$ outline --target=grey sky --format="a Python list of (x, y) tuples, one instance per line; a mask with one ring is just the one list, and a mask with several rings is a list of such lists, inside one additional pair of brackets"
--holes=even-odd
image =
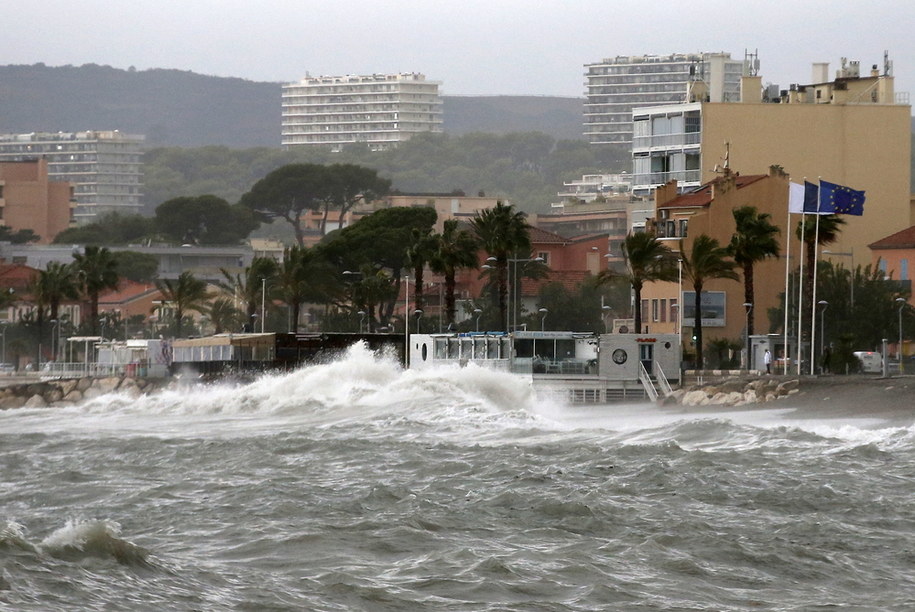
[(4, 30), (0, 42), (0, 63), (13, 64), (77, 65), (95, 63), (121, 68), (173, 68), (211, 75), (238, 77), (258, 81), (292, 82), (304, 76), (416, 71), (441, 82), (446, 95), (509, 94), (583, 96), (583, 65), (617, 55), (705, 51), (725, 51), (740, 59), (746, 49), (759, 51), (763, 83), (810, 83), (812, 62), (828, 61), (833, 76), (842, 56), (859, 61), (866, 73), (874, 63), (882, 66), (884, 49), (894, 62), (897, 91), (915, 92), (915, 4), (910, 0), (775, 0), (761, 1), (727, 0), (583, 0), (562, 2), (546, 0), (184, 0), (36, 0), (4, 12)]

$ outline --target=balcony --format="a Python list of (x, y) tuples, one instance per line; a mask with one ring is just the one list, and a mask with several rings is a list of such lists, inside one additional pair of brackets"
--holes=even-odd
[(639, 188), (644, 189), (662, 185), (672, 180), (677, 180), (680, 186), (698, 185), (701, 178), (701, 170), (691, 170), (660, 172), (656, 172), (637, 174), (633, 175), (633, 190)]
[(701, 133), (697, 132), (691, 132), (689, 133), (667, 134), (648, 136), (633, 136), (633, 150), (640, 149), (700, 147), (701, 141)]

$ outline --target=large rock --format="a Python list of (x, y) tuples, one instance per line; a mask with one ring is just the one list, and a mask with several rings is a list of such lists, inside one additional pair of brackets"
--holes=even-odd
[(74, 389), (63, 398), (63, 401), (76, 403), (82, 401), (84, 395), (78, 389)]
[(701, 402), (708, 400), (708, 396), (704, 390), (699, 389), (688, 391), (683, 395), (681, 402), (683, 405), (690, 406), (696, 406), (701, 405)]
[(33, 395), (25, 402), (24, 407), (27, 408), (38, 408), (47, 407), (47, 403), (45, 398), (38, 394)]

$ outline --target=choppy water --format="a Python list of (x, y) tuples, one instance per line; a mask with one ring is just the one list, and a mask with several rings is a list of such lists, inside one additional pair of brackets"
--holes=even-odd
[(109, 395), (72, 408), (0, 412), (0, 608), (12, 610), (755, 610), (915, 610), (915, 428), (876, 421), (797, 420), (789, 408), (687, 416), (649, 406), (564, 407), (537, 402), (522, 380), (474, 368), (408, 373), (357, 348), (339, 361), (257, 381), (249, 386), (199, 388), (138, 399)]

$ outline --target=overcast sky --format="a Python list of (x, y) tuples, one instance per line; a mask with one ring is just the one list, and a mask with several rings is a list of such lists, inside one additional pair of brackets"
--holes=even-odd
[(567, 0), (247, 0), (34, 0), (3, 12), (3, 34), (0, 38), (0, 63), (60, 65), (94, 63), (120, 68), (173, 68), (211, 75), (237, 77), (258, 81), (293, 82), (305, 76), (402, 72), (420, 72), (442, 84), (445, 95), (506, 94), (584, 96), (584, 65), (618, 55), (660, 54), (723, 50), (742, 60), (745, 50), (758, 50), (764, 83), (810, 83), (812, 62), (829, 62), (832, 77), (842, 57), (860, 61), (864, 74), (876, 63), (882, 68), (885, 49), (894, 63), (897, 91), (915, 92), (915, 3), (911, 0), (691, 0)]

